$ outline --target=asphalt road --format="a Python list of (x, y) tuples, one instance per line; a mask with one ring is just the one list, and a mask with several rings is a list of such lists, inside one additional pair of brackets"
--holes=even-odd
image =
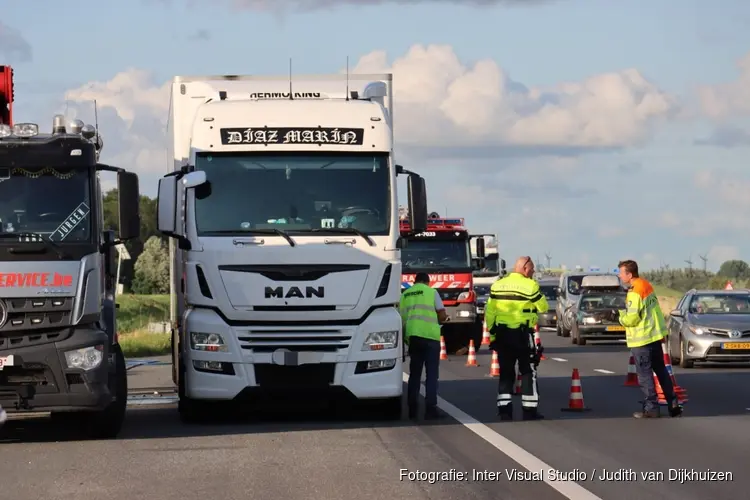
[[(438, 423), (375, 422), (358, 415), (336, 416), (311, 412), (289, 420), (277, 416), (237, 420), (223, 419), (208, 425), (181, 425), (173, 404), (153, 406), (143, 403), (170, 402), (169, 395), (149, 400), (153, 388), (169, 385), (171, 367), (160, 364), (131, 365), (130, 387), (135, 391), (123, 436), (115, 441), (83, 441), (43, 420), (11, 421), (0, 433), (2, 491), (14, 498), (128, 500), (132, 498), (193, 500), (215, 495), (226, 499), (269, 498), (361, 499), (402, 498), (453, 499), (626, 499), (644, 497), (672, 499), (745, 498), (750, 490), (750, 478), (743, 473), (750, 438), (746, 431), (750, 406), (750, 369), (739, 367), (675, 369), (677, 381), (690, 395), (683, 418), (639, 421), (629, 417), (639, 406), (640, 390), (624, 386), (629, 357), (624, 345), (576, 347), (552, 333), (542, 332), (547, 358), (540, 366), (541, 409), (547, 418), (543, 421), (498, 423), (495, 417), (496, 379), (488, 377), (490, 355), (480, 349), (478, 367), (465, 367), (465, 356), (441, 362), (441, 406), (454, 417)], [(587, 474), (587, 480), (549, 482), (507, 478), (507, 471), (514, 470)], [(573, 414), (560, 411), (568, 402), (572, 368), (580, 370), (587, 413)], [(732, 473), (731, 481), (669, 481), (669, 468)], [(446, 474), (435, 481), (401, 479), (401, 470)], [(629, 480), (598, 480), (602, 471), (634, 470)], [(500, 478), (471, 478), (474, 471), (501, 471)], [(643, 479), (640, 472), (665, 474), (663, 479)], [(457, 479), (455, 472), (469, 473), (465, 480)]]

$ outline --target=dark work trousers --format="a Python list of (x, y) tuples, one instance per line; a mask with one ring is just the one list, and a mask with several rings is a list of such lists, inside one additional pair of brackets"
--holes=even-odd
[(639, 384), (645, 398), (643, 407), (644, 411), (657, 411), (659, 407), (654, 378), (655, 373), (660, 384), (666, 400), (671, 405), (677, 405), (674, 389), (672, 382), (664, 362), (664, 357), (661, 341), (657, 341), (640, 347), (631, 348), (631, 352), (634, 358)]
[(516, 380), (516, 362), (522, 378), (521, 386), (522, 394), (522, 408), (525, 413), (536, 414), (539, 401), (536, 366), (533, 361), (536, 350), (534, 342), (533, 331), (529, 328), (510, 329), (504, 326), (496, 325), (491, 332), (495, 334), (495, 342), (489, 347), (498, 353), (498, 359), (500, 366), (500, 372), (497, 402), (499, 414), (512, 415), (512, 401)]
[(416, 411), (418, 407), (418, 400), (420, 384), (423, 368), (424, 367), (426, 372), (425, 391), (425, 404), (428, 409), (437, 407), (437, 394), (439, 373), (440, 355), (440, 342), (436, 340), (432, 340), (421, 337), (411, 336), (409, 340), (410, 370), (408, 385), (408, 404), (410, 411)]

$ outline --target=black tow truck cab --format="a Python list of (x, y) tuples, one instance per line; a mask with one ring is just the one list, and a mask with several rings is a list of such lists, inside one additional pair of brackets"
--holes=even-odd
[[(115, 309), (115, 247), (123, 241), (138, 237), (140, 232), (138, 175), (98, 162), (102, 141), (94, 127), (75, 120), (66, 126), (63, 116), (54, 117), (52, 134), (40, 134), (38, 125), (29, 123), (0, 124), (0, 405), (10, 414), (24, 412), (45, 412), (74, 423), (93, 437), (112, 438), (118, 434), (123, 423), (127, 400), (127, 381), (125, 361), (116, 333)], [(101, 186), (99, 176), (101, 170), (117, 173), (119, 194), (119, 235), (104, 228)]]
[(624, 310), (626, 306), (626, 292), (616, 275), (590, 275), (582, 278), (580, 298), (573, 307), (572, 315), (574, 319), (571, 334), (571, 344), (583, 346), (590, 340), (605, 341), (620, 341), (625, 339), (625, 328), (619, 324), (618, 315), (618, 310)]

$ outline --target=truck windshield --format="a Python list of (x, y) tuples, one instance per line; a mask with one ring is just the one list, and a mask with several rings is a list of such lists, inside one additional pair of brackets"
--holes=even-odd
[(483, 263), (483, 267), (479, 268), (479, 259), (475, 258), (472, 259), (472, 264), (474, 268), (473, 275), (479, 277), (494, 276), (499, 275), (500, 271), (499, 262), (499, 254), (491, 254), (486, 256)]
[(10, 168), (0, 167), (0, 236), (0, 244), (7, 242), (17, 244), (9, 234), (21, 233), (20, 241), (35, 241), (30, 235), (41, 236), (58, 243), (78, 243), (90, 240), (92, 223), (90, 212), (90, 173), (83, 169), (27, 168)]
[(292, 233), (313, 231), (324, 232), (326, 228), (352, 228), (370, 235), (388, 235), (390, 228), (390, 178), (388, 154), (314, 153), (269, 154), (253, 152), (249, 153), (200, 153), (196, 159), (196, 169), (205, 171), (209, 186), (196, 196), (196, 218), (198, 235), (240, 233), (258, 229), (278, 229)]
[(431, 270), (444, 268), (454, 270), (471, 268), (469, 244), (468, 240), (432, 240), (410, 239), (406, 248), (402, 250), (402, 258), (403, 266), (408, 269), (427, 269)]

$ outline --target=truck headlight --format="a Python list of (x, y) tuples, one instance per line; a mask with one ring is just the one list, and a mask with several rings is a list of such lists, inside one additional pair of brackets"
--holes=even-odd
[(103, 359), (103, 355), (104, 345), (98, 345), (65, 352), (65, 359), (68, 368), (75, 369), (80, 369), (87, 371), (97, 368), (101, 363)]
[(227, 352), (228, 348), (223, 338), (220, 334), (214, 333), (190, 332), (190, 337), (191, 349), (196, 351), (219, 352)]
[(470, 292), (466, 291), (464, 292), (463, 292), (458, 295), (457, 300), (466, 300), (470, 298)]
[(398, 331), (386, 331), (382, 332), (375, 332), (369, 333), (362, 347), (362, 351), (376, 351), (388, 349), (392, 349), (398, 347)]

